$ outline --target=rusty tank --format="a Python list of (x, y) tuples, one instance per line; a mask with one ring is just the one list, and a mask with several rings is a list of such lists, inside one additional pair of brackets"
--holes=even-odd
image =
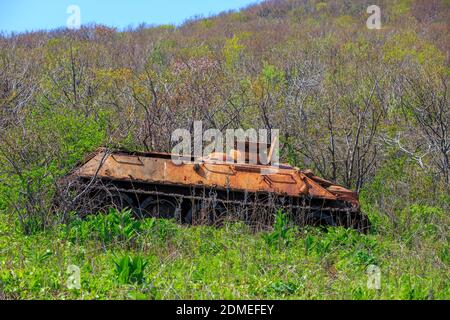
[(72, 202), (78, 206), (77, 211), (91, 213), (113, 206), (120, 208), (130, 208), (138, 217), (154, 217), (175, 219), (181, 223), (222, 225), (225, 221), (244, 221), (260, 230), (270, 226), (277, 211), (282, 209), (297, 225), (334, 226), (342, 226), (363, 231), (369, 230), (369, 221), (361, 211), (357, 193), (314, 175), (311, 171), (284, 164), (278, 166), (232, 162), (236, 159), (236, 149), (229, 154), (214, 153), (202, 158), (192, 158), (187, 163), (177, 164), (172, 161), (172, 154), (157, 152), (136, 152), (101, 148), (88, 156), (69, 174), (59, 182), (66, 196), (72, 194)]

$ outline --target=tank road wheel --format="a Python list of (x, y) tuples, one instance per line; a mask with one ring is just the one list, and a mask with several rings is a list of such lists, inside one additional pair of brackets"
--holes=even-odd
[(334, 218), (333, 217), (330, 212), (324, 212), (320, 210), (314, 210), (307, 213), (306, 214), (306, 224), (316, 226), (335, 226), (337, 225)]
[(169, 219), (175, 218), (175, 214), (177, 209), (177, 205), (173, 201), (166, 199), (156, 199), (152, 197), (148, 197), (148, 198), (144, 200), (141, 204), (139, 208), (139, 212), (142, 217), (151, 217)]
[[(193, 224), (193, 215), (195, 210), (196, 212), (198, 205), (198, 204), (193, 203), (188, 205), (190, 206), (186, 207), (188, 208), (185, 215), (182, 218), (182, 222), (186, 224)], [(196, 209), (193, 209), (194, 208)]]
[(227, 217), (228, 212), (227, 208), (224, 203), (220, 203), (217, 203), (215, 207), (213, 208), (211, 213), (210, 216), (211, 221), (215, 226), (219, 226), (223, 225), (224, 222)]
[(357, 228), (357, 230), (364, 233), (364, 234), (368, 234), (371, 228), (371, 225), (369, 220), (367, 216), (363, 214), (360, 214), (360, 219)]
[(201, 204), (197, 203), (193, 203), (189, 208), (189, 209), (184, 217), (183, 221), (188, 224), (193, 224), (194, 222), (194, 221), (193, 217), (198, 215), (197, 213), (200, 209), (201, 211)]
[[(200, 222), (200, 224), (205, 223), (218, 226), (222, 224), (227, 216), (228, 211), (226, 207), (223, 203), (219, 202), (213, 207), (203, 202), (197, 203), (190, 207), (187, 213), (184, 217), (183, 221), (186, 223), (191, 224), (195, 223)], [(195, 220), (192, 218), (195, 217)]]
[(107, 193), (105, 197), (105, 202), (108, 207), (112, 207), (116, 209), (117, 210), (122, 210), (127, 208), (132, 210), (133, 213), (137, 212), (135, 207), (134, 202), (131, 197), (124, 193), (118, 192), (114, 192), (112, 193)]
[(368, 233), (370, 228), (370, 223), (366, 215), (362, 214), (359, 212), (352, 214), (351, 222), (345, 227), (352, 228), (353, 228), (363, 233)]

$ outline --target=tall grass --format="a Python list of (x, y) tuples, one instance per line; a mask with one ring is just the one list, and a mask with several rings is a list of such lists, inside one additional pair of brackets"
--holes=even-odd
[[(127, 217), (128, 211), (118, 212), (112, 211), (107, 215), (99, 215), (26, 236), (15, 225), (19, 224), (13, 216), (0, 215), (0, 292), (4, 298), (109, 299), (269, 299), (273, 298), (306, 299), (450, 299), (448, 241), (435, 213), (430, 208), (414, 207), (412, 219), (426, 219), (433, 213), (433, 227), (422, 223), (414, 226), (412, 234), (395, 235), (391, 232), (379, 230), (366, 235), (345, 228), (329, 228), (325, 230), (310, 227), (300, 229), (290, 224), (279, 211), (272, 233), (254, 233), (243, 223), (229, 223), (220, 228), (205, 226), (187, 227), (168, 220), (148, 219), (137, 221)], [(77, 265), (81, 271), (81, 290), (66, 288), (68, 265)], [(367, 287), (367, 268), (372, 265), (381, 269), (381, 290)], [(406, 228), (412, 222), (399, 222)]]

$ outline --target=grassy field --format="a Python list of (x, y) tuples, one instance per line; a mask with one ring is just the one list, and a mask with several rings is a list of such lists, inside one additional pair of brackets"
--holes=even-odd
[[(382, 29), (367, 29), (369, 0), (270, 0), (218, 16), (192, 18), (181, 25), (141, 26), (124, 30), (102, 25), (87, 25), (77, 30), (60, 29), (7, 35), (0, 33), (0, 299), (261, 299), (449, 299), (450, 153), (449, 107), (450, 43), (448, 36), (450, 8), (448, 0), (379, 0)], [(279, 211), (275, 226), (257, 234), (241, 223), (230, 223), (220, 228), (181, 225), (171, 221), (150, 219), (135, 221), (124, 211), (78, 219), (76, 215), (78, 194), (63, 191), (59, 182), (86, 156), (100, 147), (138, 151), (174, 152), (173, 133), (182, 128), (194, 133), (196, 120), (203, 122), (203, 130), (218, 128), (223, 134), (228, 129), (280, 129), (280, 160), (359, 193), (363, 212), (368, 213), (373, 229), (366, 235), (339, 228), (325, 230), (293, 227)], [(380, 269), (380, 289), (367, 285), (375, 267)], [(68, 204), (54, 208), (59, 196)]]
[[(107, 215), (92, 216), (85, 220), (73, 219), (71, 223), (27, 236), (23, 235), (15, 218), (2, 214), (0, 225), (0, 297), (4, 299), (238, 299), (450, 299), (448, 244), (445, 225), (440, 225), (446, 218), (444, 213), (425, 207), (415, 209), (413, 219), (423, 222), (400, 234), (375, 227), (371, 234), (365, 235), (341, 228), (322, 230), (311, 228), (301, 229), (291, 226), (280, 212), (272, 232), (254, 233), (241, 223), (231, 223), (221, 228), (202, 226), (191, 227), (179, 225), (169, 220), (148, 219), (137, 221), (132, 219), (129, 213), (112, 211)], [(381, 286), (379, 290), (367, 286), (369, 265), (377, 265), (381, 270)], [(71, 264), (80, 268), (80, 288), (68, 288), (67, 281), (73, 274), (68, 268)]]

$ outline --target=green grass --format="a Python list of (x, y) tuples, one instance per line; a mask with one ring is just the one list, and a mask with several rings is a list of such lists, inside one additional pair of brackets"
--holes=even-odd
[[(218, 228), (203, 226), (191, 227), (179, 225), (169, 220), (148, 219), (137, 221), (128, 218), (128, 212), (110, 212), (109, 216), (96, 216), (83, 221), (75, 220), (68, 225), (60, 225), (49, 230), (26, 236), (21, 232), (16, 217), (0, 213), (0, 297), (19, 299), (392, 299), (450, 299), (448, 241), (445, 227), (425, 230), (416, 229), (414, 235), (406, 237), (380, 230), (367, 236), (341, 228), (322, 230), (311, 228), (301, 229), (289, 226), (281, 216), (272, 233), (253, 233), (243, 224), (237, 223)], [(372, 264), (381, 267), (381, 290), (368, 289), (366, 267)], [(70, 275), (67, 271), (69, 265), (79, 266), (81, 273), (81, 289), (68, 289), (66, 284)]]

